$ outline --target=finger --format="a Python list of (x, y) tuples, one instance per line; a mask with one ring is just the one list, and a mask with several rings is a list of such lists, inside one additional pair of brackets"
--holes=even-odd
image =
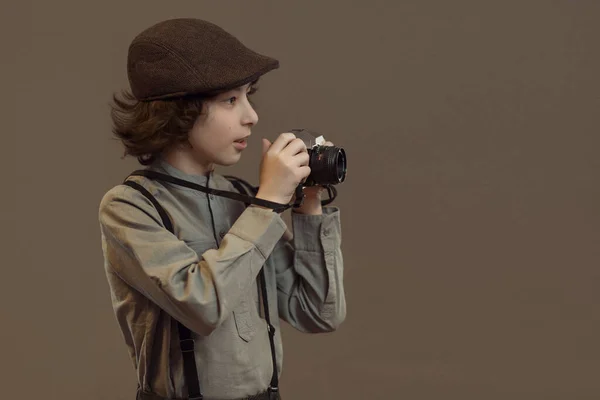
[(288, 145), (282, 150), (282, 154), (283, 153), (290, 156), (294, 156), (300, 153), (307, 152), (307, 149), (305, 143), (300, 139), (295, 139), (288, 143)]
[(299, 172), (301, 180), (305, 179), (306, 178), (310, 175), (311, 171), (310, 167), (306, 166), (304, 166), (299, 168)]
[(296, 138), (295, 134), (294, 134), (290, 132), (286, 132), (279, 135), (277, 139), (275, 140), (271, 146), (271, 151), (278, 153), (282, 151), (288, 144)]
[(294, 156), (293, 159), (295, 163), (295, 165), (302, 166), (308, 166), (310, 161), (310, 157), (308, 153), (306, 152), (301, 152)]
[(272, 144), (268, 139), (264, 138), (263, 137), (262, 142), (263, 156), (266, 153)]

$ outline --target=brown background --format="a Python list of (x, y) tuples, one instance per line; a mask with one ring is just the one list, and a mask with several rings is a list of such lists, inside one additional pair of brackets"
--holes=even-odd
[(15, 2), (2, 8), (2, 64), (2, 260), (1, 399), (134, 399), (135, 377), (112, 312), (103, 268), (97, 213), (102, 194), (138, 166), (134, 160), (120, 160), (121, 148), (111, 139), (107, 103), (112, 92), (127, 86), (125, 67), (127, 45), (136, 33), (153, 23), (171, 17), (206, 17), (241, 38), (250, 47), (280, 59), (282, 68), (264, 77), (257, 100), (261, 119), (242, 162), (228, 171), (257, 183), (260, 140), (298, 126), (316, 129), (349, 153), (349, 173), (336, 204), (342, 207), (348, 317), (339, 332), (315, 337), (284, 329), (286, 357), (282, 386), (286, 399), (600, 399), (600, 347), (599, 144), (600, 1), (456, 1), (186, 2), (105, 0), (92, 2), (43, 1)]

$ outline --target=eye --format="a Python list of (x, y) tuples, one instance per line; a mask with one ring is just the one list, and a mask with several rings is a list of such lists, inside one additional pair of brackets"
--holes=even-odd
[(234, 97), (229, 98), (226, 100), (225, 100), (227, 103), (234, 104), (237, 99), (238, 98), (234, 96)]

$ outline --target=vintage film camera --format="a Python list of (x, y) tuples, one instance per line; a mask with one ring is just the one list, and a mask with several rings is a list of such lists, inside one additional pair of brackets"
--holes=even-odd
[(319, 185), (323, 186), (336, 185), (345, 181), (347, 169), (347, 160), (345, 151), (343, 148), (335, 146), (322, 146), (325, 141), (323, 136), (305, 129), (292, 129), (290, 132), (294, 133), (297, 137), (303, 140), (306, 146), (310, 157), (309, 166), (312, 169), (310, 174), (302, 185), (306, 187)]

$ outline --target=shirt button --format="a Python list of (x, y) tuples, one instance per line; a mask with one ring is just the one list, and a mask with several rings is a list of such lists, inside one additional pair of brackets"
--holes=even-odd
[(330, 232), (329, 228), (325, 228), (323, 231), (323, 235), (326, 236), (327, 236), (331, 233)]

